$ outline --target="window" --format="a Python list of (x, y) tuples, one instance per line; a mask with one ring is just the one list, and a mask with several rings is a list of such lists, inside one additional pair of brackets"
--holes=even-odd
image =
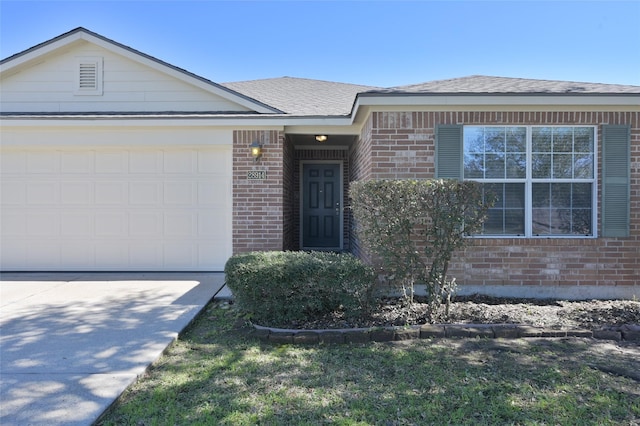
[(80, 58), (76, 58), (76, 85), (74, 93), (77, 95), (102, 95), (102, 57), (82, 57)]
[(483, 182), (483, 193), (493, 193), (496, 199), (482, 230), (482, 236), (594, 236), (596, 188), (595, 173), (595, 127), (489, 126), (465, 126), (463, 132), (463, 178)]

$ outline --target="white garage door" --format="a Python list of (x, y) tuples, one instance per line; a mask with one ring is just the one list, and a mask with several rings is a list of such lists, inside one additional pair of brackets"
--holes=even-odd
[(170, 149), (149, 147), (137, 150), (124, 148), (102, 149), (74, 148), (58, 150), (48, 149), (7, 149), (2, 152), (1, 188), (2, 194), (0, 257), (2, 270), (55, 271), (89, 270), (94, 271), (120, 270), (131, 271), (221, 271), (232, 250), (232, 182), (232, 156), (231, 145), (209, 147)]

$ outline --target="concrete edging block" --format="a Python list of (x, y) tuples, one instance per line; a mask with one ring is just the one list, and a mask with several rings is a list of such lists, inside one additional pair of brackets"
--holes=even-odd
[(507, 339), (524, 338), (553, 338), (574, 337), (621, 341), (640, 341), (640, 326), (628, 325), (597, 330), (581, 329), (562, 330), (519, 324), (424, 324), (419, 326), (395, 327), (379, 327), (352, 329), (300, 330), (283, 329), (254, 326), (253, 337), (276, 344), (326, 344), (386, 342), (434, 338), (503, 338)]
[(622, 337), (623, 339), (629, 341), (640, 341), (640, 330), (623, 330), (621, 331)]
[(445, 325), (445, 333), (446, 337), (465, 338), (494, 338), (494, 331), (489, 327), (484, 326), (464, 325)]
[(370, 341), (370, 336), (368, 330), (356, 330), (354, 331), (348, 331), (344, 332), (344, 338), (346, 343), (366, 343)]
[(597, 339), (608, 340), (621, 341), (622, 339), (622, 334), (620, 331), (610, 330), (594, 330), (593, 333), (593, 338)]
[(575, 337), (592, 338), (593, 336), (593, 332), (592, 330), (580, 329), (575, 329), (573, 330), (567, 330), (566, 334), (568, 338), (569, 337)]
[(315, 332), (301, 332), (293, 335), (293, 344), (315, 344), (319, 343), (319, 333)]
[(445, 337), (445, 326), (441, 325), (425, 324), (420, 327), (420, 338), (424, 339), (425, 338), (429, 338), (438, 337), (442, 338)]
[(566, 330), (561, 330), (547, 329), (538, 327), (528, 326), (520, 326), (519, 331), (519, 337), (566, 337), (567, 335)]
[(319, 333), (319, 342), (323, 344), (341, 344), (345, 343), (345, 337), (343, 332), (337, 331), (327, 331)]
[(293, 339), (293, 333), (283, 332), (273, 332), (269, 334), (269, 340), (271, 343), (280, 344), (292, 344), (294, 340)]
[(408, 328), (406, 329), (396, 329), (395, 331), (394, 340), (397, 341), (408, 340), (412, 340), (419, 339), (421, 335), (420, 328)]
[(492, 328), (495, 338), (504, 338), (511, 339), (519, 337), (519, 330), (517, 326), (505, 324), (499, 325), (492, 325)]
[(382, 328), (380, 329), (374, 329), (370, 331), (369, 336), (371, 341), (380, 342), (388, 342), (394, 340), (395, 332), (392, 328)]

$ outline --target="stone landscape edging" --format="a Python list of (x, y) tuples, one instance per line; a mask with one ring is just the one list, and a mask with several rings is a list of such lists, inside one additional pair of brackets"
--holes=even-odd
[(279, 344), (308, 344), (384, 342), (434, 338), (508, 338), (556, 337), (579, 337), (619, 341), (635, 341), (640, 342), (640, 325), (624, 325), (595, 330), (581, 329), (560, 330), (521, 324), (429, 324), (405, 326), (334, 329), (287, 329), (261, 326), (254, 324), (254, 335), (261, 340)]

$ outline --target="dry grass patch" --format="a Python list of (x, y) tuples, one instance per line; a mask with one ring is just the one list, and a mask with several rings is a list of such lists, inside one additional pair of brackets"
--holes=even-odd
[(640, 369), (640, 346), (576, 338), (558, 339), (502, 339), (420, 340), (408, 342), (318, 346), (278, 346), (262, 343), (250, 336), (252, 328), (242, 327), (240, 312), (216, 302), (208, 306), (193, 325), (146, 375), (129, 389), (98, 424), (105, 425), (313, 425), (326, 424), (349, 425), (500, 424), (566, 424), (631, 425), (640, 423), (640, 380), (633, 375)]

